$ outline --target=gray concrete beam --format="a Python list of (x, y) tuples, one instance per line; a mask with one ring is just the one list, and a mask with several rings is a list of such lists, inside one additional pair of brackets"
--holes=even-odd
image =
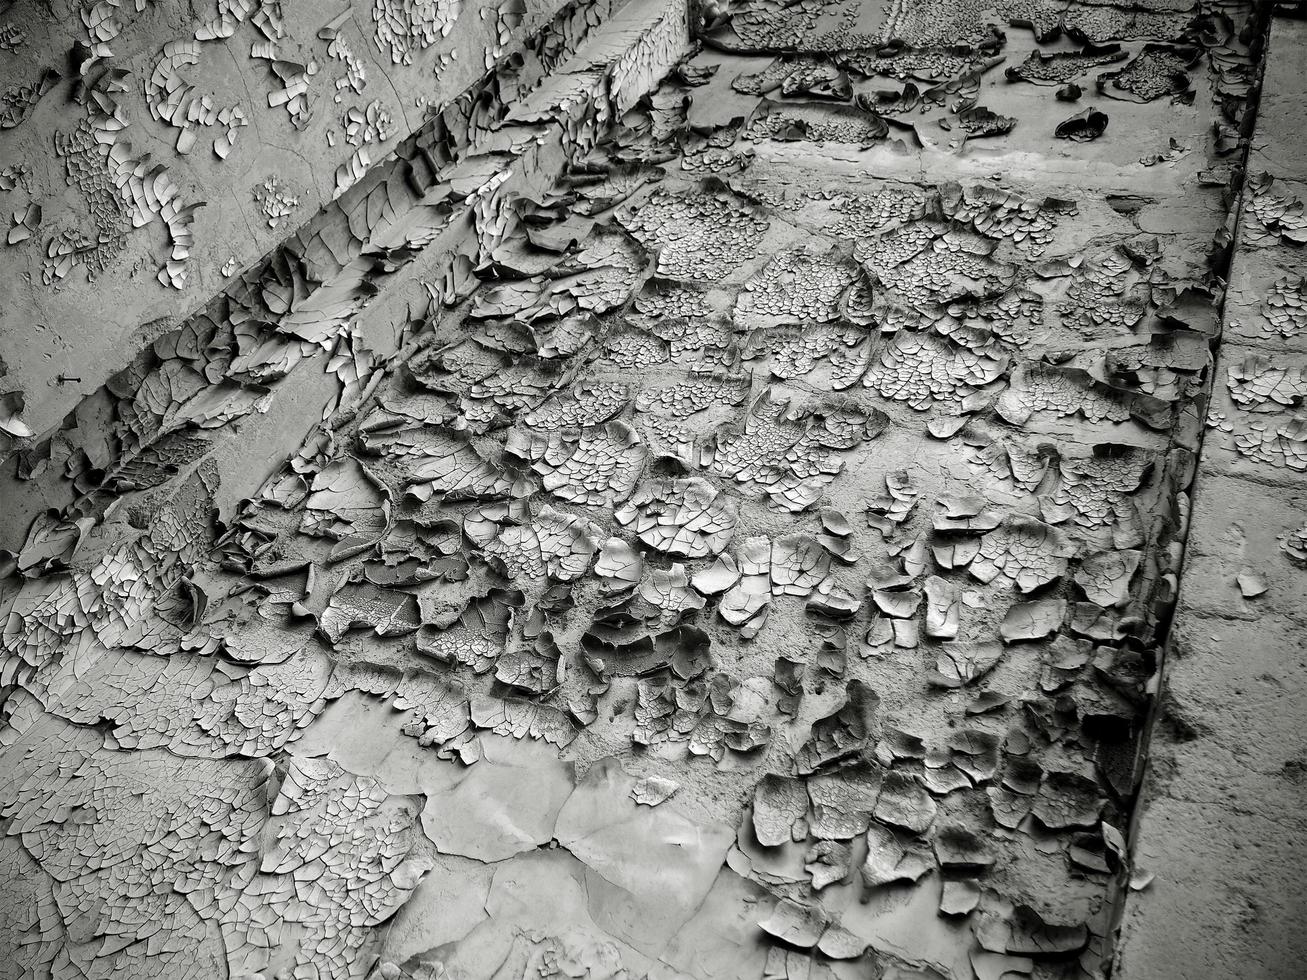
[[(1249, 452), (1250, 434), (1285, 425), (1294, 413), (1271, 401), (1257, 406), (1234, 399), (1230, 373), (1252, 356), (1266, 357), (1270, 371), (1303, 367), (1307, 337), (1267, 330), (1262, 301), (1279, 277), (1307, 275), (1307, 246), (1265, 241), (1261, 224), (1248, 208), (1254, 190), (1246, 184), (1214, 386), (1211, 422), (1198, 466), (1187, 552), (1134, 837), (1135, 890), (1127, 897), (1114, 975), (1125, 980), (1198, 980), (1215, 976), (1291, 980), (1306, 970), (1307, 852), (1307, 623), (1307, 570), (1289, 554), (1291, 536), (1307, 523), (1307, 479), (1302, 471)], [(1306, 202), (1307, 154), (1307, 21), (1276, 17), (1270, 34), (1257, 127), (1250, 146), (1247, 173), (1274, 176), (1276, 192)]]

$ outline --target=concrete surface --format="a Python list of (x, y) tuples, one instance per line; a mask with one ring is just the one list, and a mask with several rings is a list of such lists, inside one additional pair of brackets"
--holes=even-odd
[[(1298, 980), (1307, 966), (1307, 732), (1307, 569), (1280, 548), (1284, 538), (1307, 523), (1307, 476), (1240, 458), (1222, 428), (1211, 428), (1205, 438), (1195, 484), (1193, 517), (1134, 836), (1135, 877), (1144, 886), (1126, 899), (1115, 976), (1125, 980), (1199, 980), (1218, 977)], [(1307, 176), (1307, 22), (1277, 16), (1272, 26), (1248, 172), (1297, 179)], [(1228, 367), (1257, 352), (1284, 364), (1299, 363), (1304, 337), (1260, 339), (1255, 328), (1266, 284), (1281, 274), (1307, 274), (1307, 247), (1248, 248), (1242, 226), (1230, 276), (1213, 411), (1225, 412), (1237, 430), (1250, 417), (1221, 396)], [(1244, 599), (1236, 578), (1247, 569), (1265, 578), (1265, 593)]]

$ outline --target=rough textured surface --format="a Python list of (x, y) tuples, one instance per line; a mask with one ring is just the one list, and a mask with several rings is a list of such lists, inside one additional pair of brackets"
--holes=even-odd
[[(1, 402), (0, 871), (21, 882), (2, 933), (14, 976), (850, 978), (1161, 976), (1199, 945), (1177, 899), (1203, 889), (1215, 865), (1160, 855), (1271, 817), (1250, 794), (1275, 771), (1292, 783), (1302, 760), (1262, 734), (1260, 718), (1300, 692), (1292, 634), (1307, 536), (1280, 491), (1256, 527), (1219, 516), (1239, 480), (1278, 489), (1305, 470), (1298, 254), (1307, 230), (1293, 178), (1244, 167), (1267, 17), (1251, 4), (801, 0), (692, 7), (655, 0), (533, 9), (509, 0), (475, 9), (433, 0), (378, 0), (368, 8), (375, 58), (351, 62), (353, 7), (314, 35), (324, 60), (291, 57), (290, 23), (275, 4), (224, 0), (192, 40), (221, 46), (254, 31), (250, 58), (274, 80), (276, 125), (313, 132), (314, 83), (329, 66), (343, 100), (330, 187), (301, 203), (283, 180), (261, 179), (250, 200), (280, 229), (196, 309), (143, 335), (66, 404), (27, 405), (25, 365)], [(249, 129), (221, 98), (192, 98), (193, 42), (168, 45), (149, 78), (112, 68), (122, 9), (87, 7), (77, 89), (91, 108), (81, 141), (59, 144), (81, 193), (168, 233), (149, 287), (188, 295), (203, 235), (174, 180), (116, 149), (124, 101), (139, 90), (174, 140), (169, 165), (187, 173), (199, 149), (234, 160)], [(71, 81), (40, 73), (7, 91), (0, 124), (23, 133)], [(10, 251), (53, 236), (50, 215), (11, 168)], [(1255, 866), (1229, 878), (1247, 913), (1215, 936), (1228, 973), (1255, 941)], [(440, 92), (411, 124), (354, 84), (365, 70), (403, 90)], [(91, 251), (65, 236), (49, 255), (51, 286), (90, 266)], [(475, 66), (442, 90), (428, 75), (451, 44), (470, 44)], [(1280, 861), (1271, 927), (1290, 918), (1289, 863)], [(1203, 640), (1237, 631), (1238, 660)], [(122, 180), (111, 194), (92, 173), (98, 159)], [(1270, 161), (1289, 153), (1270, 139), (1252, 145)], [(1156, 760), (1137, 806), (1150, 739)]]
[(1301, 887), (1302, 843), (1307, 837), (1307, 741), (1299, 721), (1307, 711), (1307, 643), (1304, 639), (1304, 468), (1282, 453), (1264, 454), (1265, 438), (1249, 439), (1249, 432), (1278, 429), (1297, 407), (1235, 398), (1234, 371), (1251, 357), (1263, 359), (1267, 370), (1291, 369), (1303, 363), (1304, 341), (1295, 327), (1276, 329), (1263, 300), (1278, 281), (1307, 271), (1307, 244), (1299, 237), (1268, 236), (1255, 204), (1259, 195), (1294, 193), (1303, 202), (1307, 137), (1300, 115), (1307, 98), (1307, 22), (1278, 17), (1272, 25), (1248, 169), (1266, 193), (1246, 190), (1230, 271), (1216, 389), (1195, 481), (1194, 511), (1161, 700), (1157, 709), (1135, 835), (1135, 864), (1152, 882), (1126, 901), (1117, 971), (1124, 978), (1201, 977), (1236, 973), (1271, 978), (1300, 977), (1307, 952), (1298, 924), (1307, 910)]
[[(222, 2), (15, 0), (0, 17), (0, 22), (23, 30), (26, 39), (10, 54), (0, 53), (0, 89), (31, 82), (40, 70), (53, 67), (66, 76), (15, 128), (5, 131), (4, 164), (27, 171), (18, 188), (4, 195), (5, 215), (31, 200), (44, 210), (39, 232), (4, 253), (7, 293), (0, 315), (0, 360), (9, 367), (0, 389), (24, 392), (30, 424), (44, 432), (139, 350), (192, 313), (339, 194), (340, 168), (382, 161), (439, 109), (483, 75), (490, 51), (500, 61), (548, 22), (561, 5), (553, 0), (516, 5), (506, 32), (499, 2), (471, 0), (348, 0), (327, 4), (226, 0)], [(103, 107), (93, 98), (74, 100), (75, 86), (121, 71), (113, 133), (121, 158), (140, 162), (142, 174), (160, 168), (180, 207), (192, 209), (188, 257), (165, 285), (156, 277), (172, 255), (160, 218), (125, 207), (99, 151), (71, 153), (61, 149)], [(289, 112), (276, 66), (290, 64), (303, 84), (303, 112)], [(407, 9), (403, 31), (386, 20)], [(240, 113), (233, 124), (217, 117), (226, 110)], [(59, 254), (65, 238), (77, 248)]]

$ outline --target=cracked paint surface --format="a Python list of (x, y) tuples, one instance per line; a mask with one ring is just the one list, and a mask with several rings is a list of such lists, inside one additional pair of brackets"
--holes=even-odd
[[(198, 313), (157, 338), (54, 432), (32, 434), (17, 399), (5, 403), (6, 492), (31, 498), (1, 583), (0, 863), (20, 885), (3, 928), (13, 976), (452, 977), (1103, 977), (1132, 869), (1127, 837), (1189, 516), (1189, 490), (1204, 424), (1222, 426), (1242, 455), (1277, 468), (1307, 468), (1307, 367), (1263, 354), (1214, 370), (1226, 223), (1255, 58), (1251, 4), (1042, 2), (758, 0), (734, 7), (565, 7), (522, 64), (501, 62), (524, 6), (485, 5), (487, 76), (373, 165), (362, 154), (391, 124), (378, 103), (343, 110), (351, 152), (331, 203)], [(375, 47), (403, 67), (450, 35), (463, 4), (374, 2)], [(1255, 248), (1299, 247), (1303, 204), (1270, 176), (1248, 176), (1239, 208)], [(322, 372), (332, 395), (284, 451), (256, 459), (244, 436), (293, 418), (294, 384)], [(191, 43), (164, 52), (151, 108), (174, 128), (238, 126), (182, 113)], [(1284, 276), (1257, 297), (1267, 333), (1290, 338), (1302, 327), (1302, 277)], [(231, 3), (193, 46), (231, 36), (247, 17), (269, 43), (283, 36), (272, 11)], [(298, 62), (269, 60), (291, 123), (308, 110)], [(335, 22), (318, 35), (355, 96), (363, 79)], [(292, 217), (294, 197), (270, 180), (254, 191), (266, 224)], [(109, 71), (88, 91), (107, 119), (119, 79)], [(1160, 136), (1199, 148), (1160, 163), (1147, 155)], [(1297, 525), (1279, 546), (1298, 562), (1307, 551)], [(1238, 582), (1245, 598), (1266, 591), (1252, 568)], [(6, 102), (20, 123), (36, 88)], [(104, 9), (86, 25), (113, 40)], [(10, 230), (44, 227), (26, 210)]]

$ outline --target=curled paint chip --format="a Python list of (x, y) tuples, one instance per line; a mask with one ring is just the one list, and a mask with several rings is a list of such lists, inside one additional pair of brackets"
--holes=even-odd
[(808, 810), (808, 796), (803, 782), (793, 777), (770, 774), (763, 777), (756, 785), (754, 791), (752, 825), (757, 840), (765, 847), (781, 846), (791, 841), (797, 822), (805, 816)]
[(967, 566), (968, 572), (982, 582), (990, 583), (999, 578), (1011, 582), (1024, 594), (1056, 581), (1067, 572), (1069, 559), (1077, 553), (1077, 545), (1058, 529), (1037, 520), (1017, 518), (981, 537), (977, 555)]
[(881, 700), (864, 682), (854, 679), (847, 683), (842, 702), (836, 710), (813, 723), (807, 739), (795, 759), (796, 770), (801, 774), (809, 774), (857, 753), (869, 743), (871, 726)]
[(545, 503), (530, 523), (505, 527), (484, 549), (486, 556), (500, 561), (509, 579), (521, 575), (538, 579), (547, 577), (562, 582), (572, 581), (584, 574), (599, 545), (599, 529), (578, 516), (563, 514)]
[(643, 490), (638, 490), (628, 503), (613, 514), (617, 520), (637, 534), (640, 539), (651, 547), (671, 555), (689, 558), (700, 558), (718, 554), (726, 547), (734, 531), (735, 519), (726, 500), (706, 481), (697, 477), (651, 482)]
[(1027, 602), (1018, 602), (1010, 606), (1000, 626), (1000, 632), (1004, 641), (1009, 642), (1044, 639), (1062, 628), (1068, 604), (1063, 599), (1044, 599)]
[(1092, 141), (1102, 136), (1108, 126), (1108, 115), (1092, 106), (1060, 123), (1055, 128), (1054, 134), (1057, 138), (1081, 142)]
[(811, 948), (816, 945), (828, 923), (827, 915), (819, 905), (805, 905), (784, 897), (773, 908), (770, 915), (759, 923), (760, 927), (769, 934), (791, 945), (801, 948)]

